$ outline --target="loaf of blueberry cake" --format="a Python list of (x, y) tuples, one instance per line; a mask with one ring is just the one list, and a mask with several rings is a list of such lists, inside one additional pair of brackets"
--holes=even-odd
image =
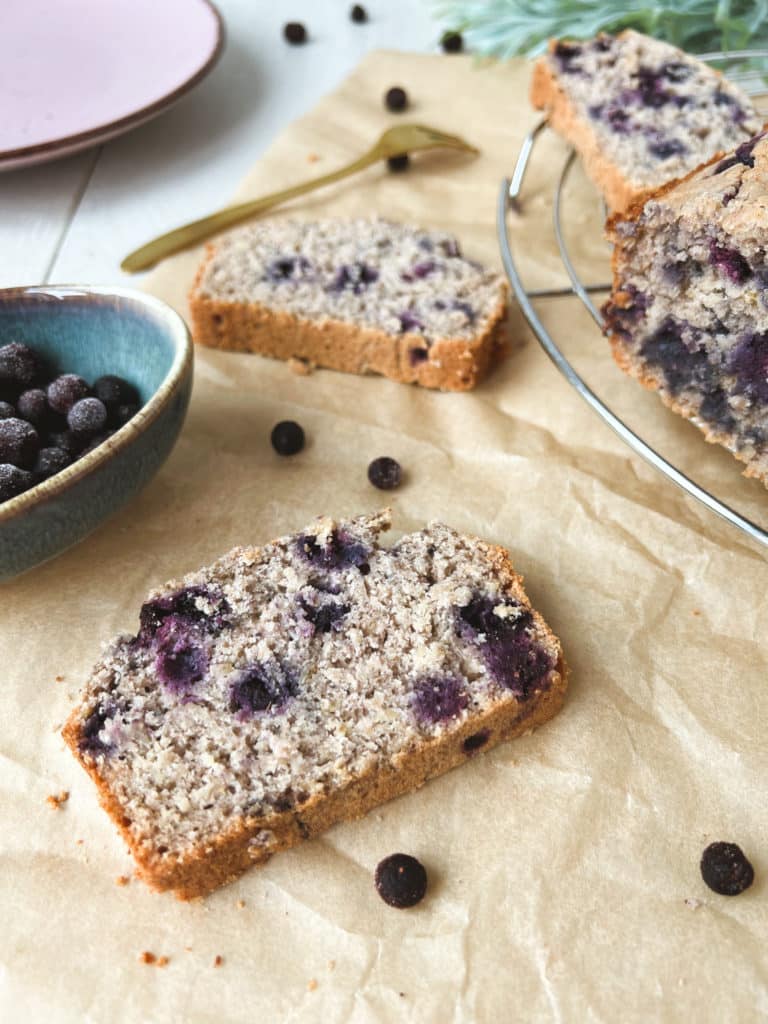
[(173, 889), (181, 899), (203, 895), (277, 852), (411, 789), (495, 744), (538, 726), (560, 709), (567, 680), (559, 643), (530, 603), (505, 551), (435, 523), (387, 548), (377, 546), (378, 534), (390, 526), (387, 512), (339, 522), (321, 518), (304, 531), (258, 548), (236, 548), (212, 566), (154, 592), (141, 609), (137, 635), (119, 637), (108, 646), (64, 730), (66, 741), (97, 784), (102, 802), (132, 850), (143, 878), (156, 890)]
[(549, 52), (535, 63), (530, 96), (534, 106), (546, 110), (551, 126), (576, 148), (584, 161), (585, 169), (602, 192), (610, 209), (619, 212), (670, 180), (681, 178), (719, 153), (730, 150), (762, 128), (762, 121), (747, 96), (713, 69), (668, 43), (628, 30), (615, 37), (605, 34), (584, 43), (561, 40), (551, 40)]
[(281, 359), (299, 358), (320, 366), (353, 373), (379, 373), (398, 381), (455, 391), (472, 389), (497, 356), (501, 341), (499, 334), (505, 311), (506, 288), (500, 276), (463, 257), (457, 240), (449, 235), (376, 219), (341, 220), (331, 219), (316, 222), (264, 221), (233, 231), (210, 245), (190, 296), (194, 340), (209, 346), (252, 352)]
[(763, 132), (737, 147), (735, 152), (704, 167), (608, 223), (614, 246), (614, 282), (612, 295), (604, 310), (614, 354), (619, 365), (649, 388), (657, 390), (664, 403), (697, 425), (710, 442), (722, 444), (748, 466), (744, 475), (758, 477), (768, 486), (768, 266), (768, 139)]

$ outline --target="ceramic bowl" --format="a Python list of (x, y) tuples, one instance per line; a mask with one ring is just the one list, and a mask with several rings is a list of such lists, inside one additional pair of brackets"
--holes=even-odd
[(190, 398), (193, 373), (193, 349), (186, 323), (169, 307), (153, 297), (120, 287), (51, 286), (0, 290), (0, 346), (14, 340), (30, 344), (46, 358), (52, 371), (78, 373), (90, 383), (103, 374), (121, 375), (137, 387), (142, 404), (139, 413), (102, 444), (59, 473), (22, 494), (0, 504), (0, 581), (5, 581), (49, 559), (83, 539), (104, 520), (124, 505), (152, 478), (171, 451), (182, 426)]

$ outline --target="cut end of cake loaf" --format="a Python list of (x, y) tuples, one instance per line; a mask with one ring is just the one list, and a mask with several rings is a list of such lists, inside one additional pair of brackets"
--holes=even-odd
[(303, 531), (259, 548), (237, 548), (211, 566), (155, 591), (141, 608), (137, 635), (119, 637), (106, 648), (64, 730), (65, 740), (97, 785), (102, 803), (128, 844), (148, 885), (186, 899), (204, 895), (275, 853), (408, 791), (504, 740), (535, 728), (560, 709), (567, 684), (560, 643), (529, 602), (506, 552), (437, 523), (381, 548), (377, 536), (390, 525), (388, 512), (344, 521), (320, 519)]
[(669, 181), (683, 177), (719, 153), (730, 150), (759, 130), (762, 122), (748, 96), (711, 67), (667, 43), (628, 29), (617, 36), (604, 34), (585, 42), (552, 39), (548, 54), (538, 59), (533, 70), (530, 99), (534, 107), (546, 111), (551, 126), (575, 147), (582, 158), (587, 174), (596, 183), (611, 210), (621, 213)]
[(300, 359), (322, 367), (358, 374), (377, 373), (401, 382), (454, 391), (471, 390), (501, 354), (506, 306), (506, 286), (499, 275), (462, 256), (458, 241), (450, 235), (377, 219), (355, 220), (330, 219), (314, 222), (268, 220), (228, 233), (209, 246), (189, 298), (194, 341), (211, 347), (253, 352), (283, 360)]
[(745, 472), (768, 485), (768, 272), (765, 267), (768, 244), (768, 138), (762, 132), (678, 183), (660, 190), (654, 197), (609, 222), (609, 234), (614, 244), (614, 279), (612, 295), (604, 310), (614, 355), (619, 365), (648, 388), (656, 390), (666, 405), (698, 426), (708, 441), (723, 445), (748, 467)]

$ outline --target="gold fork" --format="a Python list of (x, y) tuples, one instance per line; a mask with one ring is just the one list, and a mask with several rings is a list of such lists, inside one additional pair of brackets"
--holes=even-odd
[(288, 200), (342, 179), (390, 157), (436, 148), (448, 148), (478, 155), (478, 150), (459, 137), (424, 126), (403, 124), (387, 129), (370, 150), (353, 162), (333, 172), (258, 199), (227, 207), (210, 215), (187, 224), (154, 239), (127, 256), (120, 265), (123, 270), (132, 273), (148, 269), (167, 256), (200, 242), (222, 230), (265, 211)]

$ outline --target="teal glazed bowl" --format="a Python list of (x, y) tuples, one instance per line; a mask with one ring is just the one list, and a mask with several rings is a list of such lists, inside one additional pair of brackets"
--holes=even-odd
[(78, 374), (90, 383), (103, 374), (117, 374), (138, 387), (142, 408), (106, 441), (62, 471), (16, 497), (0, 504), (0, 582), (8, 581), (79, 542), (127, 502), (153, 477), (172, 449), (182, 427), (190, 397), (193, 374), (193, 348), (188, 329), (179, 315), (159, 300), (129, 289), (81, 286), (48, 286), (0, 290), (0, 346), (12, 341), (28, 343), (44, 356), (53, 374), (67, 372)]

